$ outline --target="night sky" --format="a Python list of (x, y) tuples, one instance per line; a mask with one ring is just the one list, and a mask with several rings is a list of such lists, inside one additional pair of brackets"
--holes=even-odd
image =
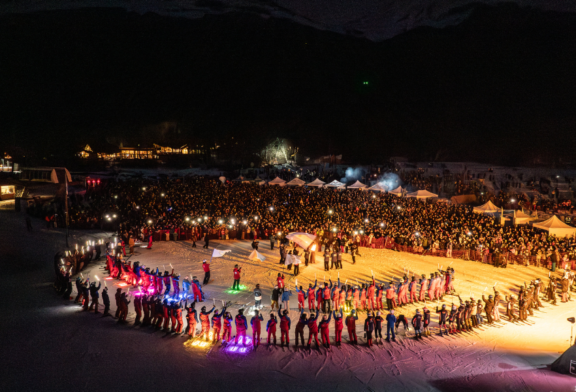
[(4, 148), (40, 157), (70, 155), (87, 142), (185, 144), (224, 142), (233, 137), (256, 151), (268, 140), (279, 137), (291, 139), (305, 155), (343, 154), (351, 163), (369, 163), (387, 160), (389, 156), (402, 156), (422, 160), (472, 160), (509, 164), (525, 164), (534, 162), (573, 161), (576, 96), (576, 18), (575, 14), (539, 11), (506, 4), (497, 7), (477, 6), (461, 24), (440, 29), (421, 27), (377, 43), (362, 37), (323, 31), (282, 19), (264, 18), (248, 13), (211, 14), (195, 20), (151, 14), (140, 15), (115, 8), (0, 15), (0, 119)]

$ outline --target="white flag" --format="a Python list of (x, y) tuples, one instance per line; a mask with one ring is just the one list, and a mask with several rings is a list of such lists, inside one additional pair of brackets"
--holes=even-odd
[(293, 260), (292, 261), (293, 255), (289, 254), (286, 255), (285, 264), (286, 266), (292, 264)]
[(265, 260), (265, 257), (255, 250), (253, 250), (253, 252), (249, 255), (248, 259), (253, 260), (257, 260), (261, 262)]
[(232, 251), (230, 250), (220, 250), (214, 249), (212, 257), (214, 258), (219, 257), (221, 257), (225, 255), (227, 253)]

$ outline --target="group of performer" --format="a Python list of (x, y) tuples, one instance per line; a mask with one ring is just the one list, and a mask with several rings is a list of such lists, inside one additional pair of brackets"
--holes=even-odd
[[(499, 308), (501, 303), (505, 304), (508, 322), (524, 321), (543, 305), (540, 300), (542, 281), (537, 279), (519, 288), (518, 295), (502, 296), (495, 286), (491, 295), (463, 300), (454, 290), (455, 270), (448, 268), (417, 277), (414, 273), (408, 273), (398, 282), (377, 282), (373, 275), (370, 282), (341, 283), (339, 277), (334, 281), (309, 283), (308, 288), (296, 285), (299, 316), (295, 328), (295, 345), (310, 346), (313, 340), (319, 348), (318, 333), (324, 347), (330, 347), (329, 328), (334, 319), (335, 345), (341, 345), (344, 323), (351, 343), (358, 344), (356, 324), (360, 314), (365, 312), (364, 329), (367, 345), (372, 346), (374, 338), (379, 343), (383, 338), (382, 330), (386, 321), (386, 341), (395, 341), (399, 328), (403, 327), (407, 335), (412, 325), (416, 339), (430, 335), (431, 312), (437, 312), (439, 335), (467, 332), (484, 324), (483, 311), (488, 324), (501, 321)], [(206, 301), (201, 286), (208, 283), (206, 276), (202, 284), (196, 276), (183, 278), (181, 287), (179, 274), (143, 266), (138, 262), (124, 261), (121, 253), (115, 256), (108, 250), (106, 258), (107, 279), (118, 279), (136, 288), (136, 292), (128, 293), (117, 287), (115, 294), (116, 310), (114, 317), (121, 323), (126, 323), (131, 302), (136, 316), (133, 325), (152, 326), (159, 330), (191, 337), (230, 343), (246, 342), (245, 338), (249, 325), (252, 330), (252, 344), (258, 348), (264, 320), (262, 313), (262, 292), (258, 284), (254, 290), (255, 306), (250, 309), (252, 316), (248, 324), (243, 308), (233, 317), (229, 310), (229, 304), (223, 303), (221, 309), (217, 312), (214, 299), (210, 310), (204, 305), (197, 311), (196, 304)], [(279, 272), (272, 295), (272, 311), (265, 325), (268, 344), (276, 344), (278, 328), (280, 331), (280, 345), (289, 345), (291, 326), (289, 299), (292, 293), (285, 283), (285, 276)], [(75, 302), (81, 304), (84, 310), (99, 313), (101, 281), (79, 276), (74, 281), (77, 293)], [(562, 302), (568, 302), (575, 275), (567, 270), (562, 278), (551, 278), (546, 290), (546, 297), (552, 304), (556, 304), (556, 292), (560, 289)], [(65, 298), (70, 298), (73, 288), (71, 269), (61, 265), (56, 285), (58, 292)], [(111, 316), (108, 286), (102, 290), (103, 316)], [(234, 287), (239, 287), (241, 268), (237, 264), (233, 271)], [(440, 304), (446, 295), (452, 295), (452, 305)], [(204, 259), (203, 268), (209, 279), (209, 264)], [(308, 342), (304, 341), (304, 327), (308, 327)], [(417, 309), (402, 309), (410, 305), (418, 305)], [(232, 338), (232, 323), (237, 333)], [(184, 330), (184, 310), (187, 323)], [(384, 318), (384, 308), (389, 311)]]

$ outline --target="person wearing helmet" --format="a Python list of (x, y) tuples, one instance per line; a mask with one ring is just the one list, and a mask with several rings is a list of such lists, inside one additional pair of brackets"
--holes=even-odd
[(305, 345), (304, 340), (304, 328), (307, 323), (307, 314), (305, 313), (303, 307), (300, 311), (300, 316), (295, 329), (295, 347), (298, 347), (299, 337), (303, 346)]
[(261, 322), (263, 321), (263, 317), (259, 312), (258, 310), (255, 310), (255, 315), (252, 317), (250, 322), (252, 330), (252, 336), (253, 346), (255, 350), (259, 345), (261, 332)]
[(410, 304), (418, 302), (417, 289), (417, 284), (415, 276), (412, 276), (411, 280), (408, 287), (409, 295), (409, 302)]
[(429, 282), (426, 278), (425, 274), (422, 274), (422, 278), (420, 280), (420, 290), (419, 301), (423, 302), (424, 301), (425, 301), (426, 292), (428, 289)]
[(270, 318), (267, 323), (266, 328), (267, 334), (268, 332), (268, 337), (267, 341), (268, 345), (270, 345), (271, 337), (272, 335), (273, 339), (273, 344), (276, 345), (276, 330), (277, 320), (275, 315), (272, 311), (270, 314)]
[[(165, 295), (170, 293), (171, 289), (171, 278), (174, 274), (174, 269), (171, 270), (173, 271), (169, 274), (168, 275), (168, 271), (164, 271), (164, 275), (162, 277), (165, 288), (165, 292), (164, 293)], [(159, 293), (161, 292), (160, 290)]]
[(359, 309), (360, 303), (360, 295), (361, 291), (359, 287), (355, 285), (352, 293), (353, 295), (353, 308), (355, 309)]
[(392, 341), (396, 341), (395, 336), (395, 329), (397, 320), (396, 318), (394, 309), (392, 309), (386, 317), (387, 325), (387, 336), (386, 341), (390, 343), (390, 335), (392, 335)]
[(367, 310), (367, 288), (365, 283), (362, 283), (361, 285), (360, 294), (359, 305), (361, 310)]
[(221, 322), (222, 317), (226, 311), (226, 306), (224, 306), (220, 312), (215, 311), (212, 317), (211, 324), (212, 324), (213, 332), (213, 341), (216, 342), (220, 340), (220, 335), (222, 324), (222, 320)]
[(89, 308), (89, 311), (92, 311), (93, 308), (95, 308), (95, 314), (99, 313), (98, 309), (99, 301), (99, 291), (101, 287), (101, 282), (98, 283), (97, 287), (94, 281), (90, 285), (89, 291), (92, 299), (92, 301)]
[(204, 259), (202, 263), (202, 267), (205, 274), (203, 281), (203, 285), (207, 285), (209, 283), (210, 279), (210, 264)]
[(305, 301), (307, 297), (306, 292), (304, 291), (302, 286), (301, 285), (299, 290), (297, 286), (295, 286), (295, 289), (297, 293), (298, 303), (298, 310), (301, 311), (303, 310), (305, 305)]
[(187, 297), (190, 291), (191, 286), (191, 282), (190, 281), (189, 276), (185, 276), (185, 277), (182, 282), (182, 287), (184, 296)]
[(395, 294), (396, 296), (394, 282), (390, 280), (389, 287), (386, 291), (386, 296), (387, 306), (389, 311), (395, 308)]
[(181, 301), (177, 301), (179, 302), (174, 302), (173, 307), (173, 313), (172, 313), (176, 319), (177, 325), (174, 332), (178, 334), (182, 334), (183, 330), (182, 307), (183, 308)]
[(283, 308), (286, 310), (289, 310), (289, 299), (292, 295), (292, 292), (287, 288), (285, 288), (282, 292), (282, 298), (281, 296)]
[(484, 295), (482, 295), (482, 299), (485, 303), (485, 307), (486, 317), (488, 321), (488, 324), (492, 324), (493, 320), (492, 315), (494, 307), (494, 303), (493, 296), (491, 295), (490, 294), (488, 300), (486, 300)]
[(419, 309), (418, 310), (417, 308), (416, 313), (412, 319), (411, 323), (414, 328), (415, 332), (415, 339), (422, 338), (422, 316)]
[(110, 316), (109, 312), (110, 308), (110, 301), (108, 293), (108, 287), (105, 287), (103, 291), (102, 292), (102, 296), (104, 307), (103, 317)]
[(372, 317), (372, 312), (368, 312), (367, 317), (364, 324), (364, 329), (366, 336), (368, 346), (371, 347), (372, 345), (372, 334), (374, 330), (375, 325), (373, 315)]
[(243, 313), (244, 313), (244, 309), (239, 309), (237, 314), (235, 318), (236, 333), (235, 344), (238, 344), (239, 337), (244, 346), (245, 344), (246, 346), (246, 338), (247, 322), (246, 318)]
[(255, 302), (255, 307), (256, 309), (260, 309), (261, 308), (262, 296), (262, 292), (259, 284), (256, 284), (256, 286), (253, 291)]
[(381, 315), (380, 311), (378, 311), (377, 310), (375, 318), (374, 316), (375, 329), (375, 333), (376, 343), (378, 344), (382, 339), (382, 323), (384, 320), (382, 316)]
[(342, 345), (341, 344), (342, 333), (343, 327), (343, 311), (342, 307), (340, 307), (339, 312), (334, 311), (332, 312), (334, 317), (335, 325), (335, 344), (338, 346)]
[(355, 308), (354, 310), (353, 308), (350, 315), (346, 317), (345, 323), (346, 323), (347, 330), (349, 335), (349, 342), (353, 344), (357, 344), (356, 326), (356, 322), (358, 319)]
[(232, 323), (233, 319), (230, 313), (229, 312), (225, 312), (223, 318), (223, 328), (222, 339), (223, 343), (226, 342), (230, 342), (231, 338)]
[(193, 300), (196, 302), (203, 302), (204, 298), (204, 295), (202, 290), (201, 285), (196, 276), (193, 276), (192, 281)]
[(328, 317), (325, 313), (322, 319), (319, 324), (320, 329), (321, 333), (321, 339), (323, 344), (325, 348), (330, 348), (329, 327), (332, 316), (332, 312), (330, 312)]
[(439, 314), (439, 320), (438, 322), (439, 326), (440, 336), (443, 336), (442, 329), (443, 326), (445, 331), (445, 332), (448, 336), (448, 330), (446, 324), (448, 313), (446, 309), (446, 305), (444, 303), (439, 311), (438, 306), (436, 306), (436, 313)]
[(449, 327), (449, 333), (452, 334), (456, 332), (457, 326), (457, 312), (458, 314), (457, 308), (455, 304), (452, 304), (452, 306), (448, 317)]
[(501, 296), (499, 292), (494, 288), (493, 287), (494, 293), (494, 304), (493, 315), (494, 321), (500, 321), (499, 306), (499, 305), (501, 301)]
[(480, 325), (483, 323), (483, 317), (482, 315), (483, 305), (480, 299), (478, 299), (476, 304), (477, 310), (476, 316), (477, 318), (477, 324)]
[(279, 310), (278, 311), (278, 315), (280, 319), (281, 342), (281, 346), (284, 346), (285, 341), (288, 348), (289, 344), (289, 333), (291, 326), (291, 321), (289, 315), (289, 311), (286, 307), (283, 311)]
[(316, 347), (319, 348), (320, 345), (318, 339), (318, 327), (317, 322), (316, 322), (319, 316), (319, 311), (316, 315), (312, 313), (309, 318), (306, 322), (309, 329), (308, 349), (312, 348), (311, 347), (312, 339), (313, 337), (316, 343)]
[(315, 295), (315, 290), (317, 286), (317, 280), (315, 280), (315, 283), (313, 287), (312, 284), (309, 284), (309, 287), (307, 291), (308, 295), (308, 303), (309, 309), (310, 311), (314, 311), (316, 309), (315, 304), (315, 299), (314, 301)]
[(423, 327), (424, 335), (427, 336), (431, 336), (430, 329), (429, 331), (429, 327), (431, 320), (431, 316), (430, 311), (426, 308), (428, 307), (424, 307), (423, 310)]
[(516, 303), (516, 301), (513, 294), (509, 296), (511, 297), (505, 296), (505, 300), (507, 301), (506, 310), (506, 314), (510, 322), (514, 322), (518, 319), (517, 318), (515, 314), (514, 307)]
[(207, 311), (206, 306), (202, 306), (200, 314), (201, 328), (201, 332), (199, 337), (202, 339), (203, 337), (206, 341), (209, 337), (210, 329), (210, 319), (209, 315), (214, 311), (215, 307), (215, 304), (210, 311)]
[(175, 299), (179, 299), (180, 288), (179, 283), (180, 278), (180, 274), (172, 274), (171, 276), (172, 284), (174, 289), (173, 296)]
[(232, 290), (240, 290), (240, 286), (241, 268), (243, 267), (239, 267), (237, 263), (234, 267), (233, 272), (234, 284), (233, 282)]
[(196, 327), (197, 323), (199, 323), (198, 315), (195, 309), (195, 301), (194, 301), (189, 308), (188, 303), (186, 300), (184, 308), (188, 311), (186, 316), (188, 325), (186, 331), (190, 337), (190, 338), (194, 338), (196, 335)]

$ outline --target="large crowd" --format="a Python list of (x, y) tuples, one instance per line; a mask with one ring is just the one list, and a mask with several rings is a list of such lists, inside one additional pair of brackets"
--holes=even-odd
[(181, 238), (185, 231), (191, 240), (210, 239), (281, 239), (288, 232), (306, 232), (318, 236), (320, 245), (356, 246), (372, 246), (380, 238), (390, 247), (394, 244), (433, 254), (440, 251), (449, 256), (455, 251), (474, 251), (490, 257), (504, 253), (538, 259), (538, 265), (563, 266), (576, 259), (576, 241), (573, 237), (557, 238), (530, 226), (501, 226), (493, 217), (474, 213), (470, 206), (428, 202), (410, 198), (400, 198), (389, 194), (352, 190), (337, 190), (329, 188), (263, 186), (251, 183), (221, 182), (215, 178), (193, 177), (155, 181), (142, 179), (112, 182), (101, 188), (88, 190), (83, 203), (73, 204), (70, 215), (72, 226), (79, 227), (94, 221), (102, 227), (117, 230), (126, 244), (137, 239), (146, 240), (161, 234), (171, 239)]

